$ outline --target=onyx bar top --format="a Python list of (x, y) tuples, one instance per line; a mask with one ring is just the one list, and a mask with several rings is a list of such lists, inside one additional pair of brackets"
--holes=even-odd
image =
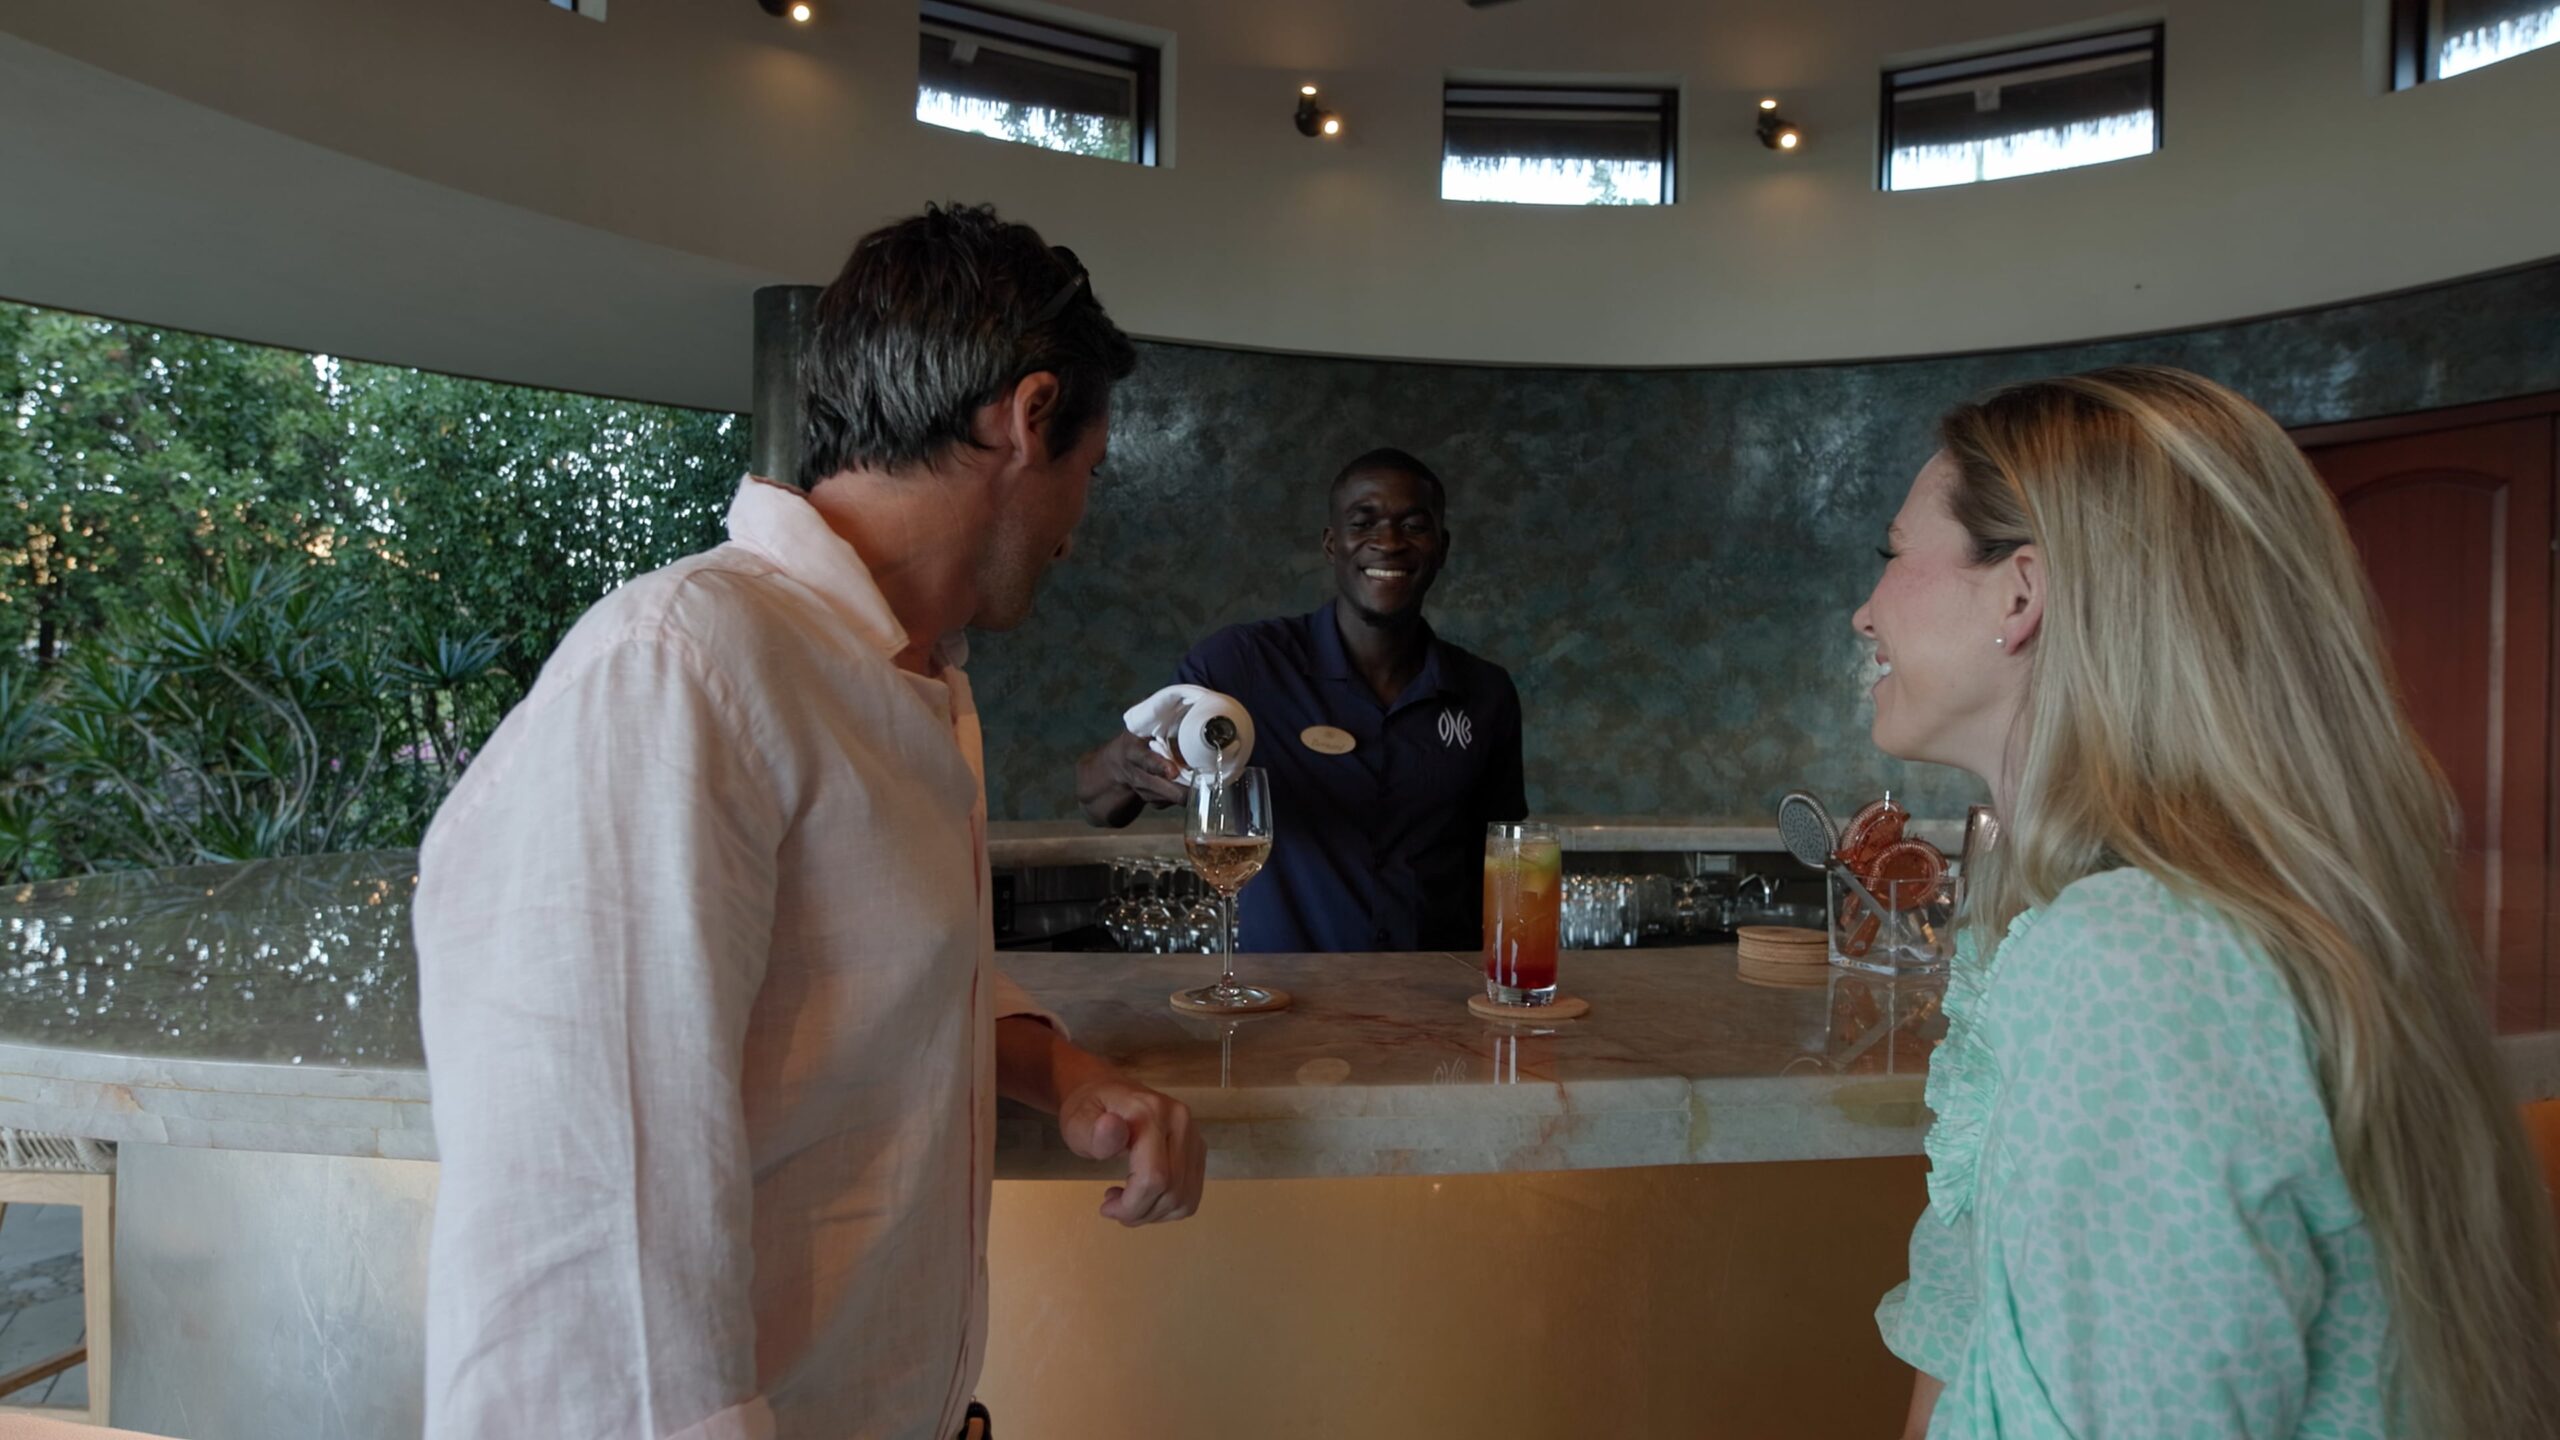
[[(1119, 830), (1092, 827), (1080, 821), (992, 822), (989, 827), (990, 865), (998, 869), (1097, 864), (1125, 857), (1179, 857), (1183, 854), (1178, 819), (1157, 813)], [(1540, 816), (1559, 827), (1565, 850), (1614, 853), (1783, 853), (1785, 847), (1775, 826), (1712, 818)], [(1959, 820), (1915, 820), (1910, 832), (1952, 851), (1961, 843), (1963, 821)]]
[[(1592, 1005), (1585, 1019), (1539, 1026), (1483, 1020), (1465, 1007), (1478, 982), (1471, 958), (1439, 953), (1243, 957), (1247, 977), (1291, 990), (1297, 1003), (1285, 1013), (1218, 1021), (1174, 1013), (1166, 996), (1211, 977), (1215, 961), (1199, 956), (1007, 954), (1003, 966), (1089, 1048), (1187, 1102), (1206, 1127), (1214, 1173), (1228, 1178), (1474, 1173), (1913, 1154), (1927, 1123), (1921, 1097), (1927, 1054), (1943, 1028), (1937, 985), (1818, 971), (1812, 985), (1775, 989), (1741, 981), (1729, 946), (1567, 954), (1564, 985)], [(409, 928), (415, 855), (382, 852), (83, 878), (0, 889), (0, 1125), (122, 1142), (431, 1160), (435, 1156)], [(999, 1175), (1030, 1179), (1101, 1173), (1063, 1150), (1044, 1119), (1008, 1111), (999, 1122)], [(2560, 1097), (2560, 1031), (2500, 1041), (2519, 1098)]]

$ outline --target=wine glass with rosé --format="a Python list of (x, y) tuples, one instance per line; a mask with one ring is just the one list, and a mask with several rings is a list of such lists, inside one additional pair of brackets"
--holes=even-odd
[(1192, 867), (1217, 897), (1222, 976), (1216, 984), (1182, 992), (1176, 1001), (1195, 1010), (1247, 1012), (1274, 1008), (1282, 999), (1280, 992), (1238, 981), (1235, 971), (1237, 940), (1236, 899), (1239, 891), (1266, 865), (1273, 842), (1272, 812), (1266, 771), (1249, 766), (1224, 773), (1198, 772), (1188, 797), (1184, 847)]

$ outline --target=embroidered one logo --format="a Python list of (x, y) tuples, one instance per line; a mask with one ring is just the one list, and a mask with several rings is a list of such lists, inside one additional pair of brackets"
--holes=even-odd
[(1451, 709), (1445, 709), (1439, 719), (1438, 731), (1445, 745), (1466, 748), (1472, 744), (1472, 718), (1464, 713)]

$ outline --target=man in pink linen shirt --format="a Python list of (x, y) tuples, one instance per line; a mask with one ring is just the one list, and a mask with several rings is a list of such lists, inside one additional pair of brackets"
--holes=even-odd
[(1198, 1205), (1206, 1155), (1186, 1109), (1075, 1047), (994, 968), (980, 740), (959, 631), (1021, 624), (1047, 565), (1066, 554), (1107, 441), (1109, 393), (1136, 358), (1072, 255), (982, 208), (929, 211), (864, 237), (820, 302), (809, 354), (807, 456), (799, 476), (747, 477), (731, 506), (727, 543), (624, 585), (582, 617), (437, 816), (423, 846), (415, 933), (441, 1178), (433, 1230), (426, 1366), (429, 1437), (674, 1440), (942, 1440), (959, 1432), (982, 1357), (994, 1101), (1001, 1094), (1056, 1113), (1073, 1149), (1130, 1164), (1101, 1213), (1128, 1226), (1182, 1218)]

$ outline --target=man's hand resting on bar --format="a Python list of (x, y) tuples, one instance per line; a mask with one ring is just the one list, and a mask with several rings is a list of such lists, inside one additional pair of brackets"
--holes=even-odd
[(1070, 1150), (1088, 1159), (1128, 1158), (1128, 1180), (1107, 1190), (1100, 1213), (1129, 1227), (1186, 1218), (1198, 1210), (1205, 1182), (1206, 1147), (1186, 1106), (1168, 1096), (1127, 1079), (1105, 1061), (1073, 1045), (1048, 1024), (1032, 1016), (1008, 1016), (997, 1023), (1000, 1094), (1055, 1115)]

